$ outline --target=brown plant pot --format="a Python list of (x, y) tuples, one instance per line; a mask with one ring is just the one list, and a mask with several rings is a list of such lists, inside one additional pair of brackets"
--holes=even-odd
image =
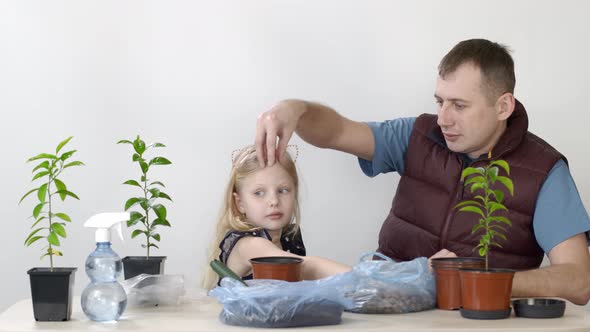
[(462, 304), (461, 315), (466, 318), (475, 319), (500, 319), (509, 317), (511, 310), (510, 303), (513, 279), (515, 271), (507, 269), (459, 269), (459, 275), (461, 284)]
[(431, 264), (433, 268), (436, 282), (437, 296), (437, 308), (445, 310), (457, 310), (461, 308), (461, 286), (458, 272), (460, 268), (483, 268), (485, 265), (485, 261), (483, 258), (463, 257), (454, 257), (452, 258), (436, 258), (431, 260)]
[(275, 256), (273, 257), (261, 257), (250, 259), (250, 262), (252, 266), (254, 279), (274, 279), (288, 281), (292, 282), (297, 281), (301, 281), (301, 264), (303, 260), (295, 257), (279, 256)]

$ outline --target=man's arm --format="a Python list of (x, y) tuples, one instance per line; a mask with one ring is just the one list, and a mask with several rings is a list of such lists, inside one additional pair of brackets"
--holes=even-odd
[(574, 236), (556, 245), (548, 254), (551, 265), (546, 267), (516, 273), (514, 278), (512, 292), (512, 297), (544, 297), (551, 296), (564, 298), (576, 304), (583, 305), (587, 304), (590, 299), (590, 256), (586, 236), (582, 233)]
[(316, 103), (299, 100), (285, 100), (280, 102), (268, 111), (263, 113), (258, 117), (255, 142), (257, 151), (257, 156), (262, 166), (266, 160), (270, 166), (275, 163), (276, 156), (282, 156), (286, 150), (289, 141), (294, 131), (305, 141), (315, 146), (343, 151), (367, 160), (372, 160), (375, 142), (371, 130), (367, 124), (350, 120), (342, 116), (329, 107)]

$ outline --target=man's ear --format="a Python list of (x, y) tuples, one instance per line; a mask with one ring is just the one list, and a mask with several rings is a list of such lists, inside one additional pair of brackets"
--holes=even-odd
[(234, 202), (236, 207), (237, 207), (240, 212), (241, 213), (245, 213), (245, 210), (243, 206), (242, 201), (239, 195), (239, 194), (234, 192), (233, 195)]
[(503, 121), (508, 119), (512, 114), (515, 108), (515, 99), (512, 93), (505, 93), (499, 97), (496, 103), (496, 108), (499, 121)]

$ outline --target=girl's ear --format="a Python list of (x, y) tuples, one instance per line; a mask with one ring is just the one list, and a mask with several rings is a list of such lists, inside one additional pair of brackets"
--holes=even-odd
[(234, 192), (233, 195), (235, 205), (241, 213), (245, 213), (245, 210), (243, 206), (242, 201), (239, 195), (239, 194)]

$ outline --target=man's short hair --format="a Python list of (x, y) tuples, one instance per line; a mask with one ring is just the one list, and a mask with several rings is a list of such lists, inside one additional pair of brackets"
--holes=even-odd
[(466, 63), (470, 63), (481, 69), (482, 81), (482, 89), (490, 103), (494, 103), (499, 96), (507, 92), (514, 93), (515, 83), (514, 63), (506, 46), (483, 39), (472, 39), (461, 41), (455, 46), (444, 56), (440, 63), (438, 68), (440, 77), (444, 79), (446, 75), (452, 73), (460, 66)]

